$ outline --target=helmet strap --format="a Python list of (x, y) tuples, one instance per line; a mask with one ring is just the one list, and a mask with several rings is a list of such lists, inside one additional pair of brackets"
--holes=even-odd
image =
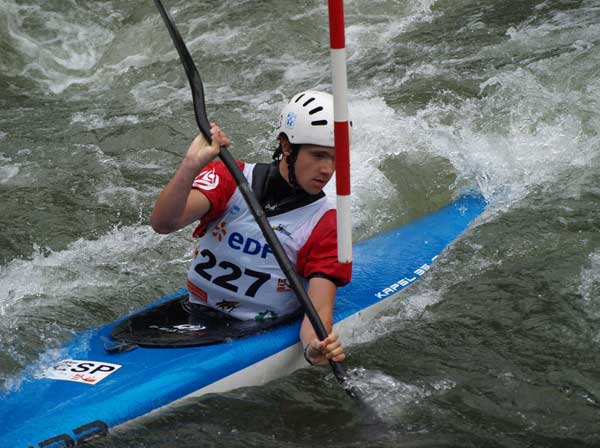
[[(279, 144), (272, 157), (275, 161), (284, 159), (287, 165), (288, 177), (288, 181), (292, 188), (296, 190), (303, 190), (297, 181), (295, 173), (295, 163), (299, 153), (301, 145), (297, 144), (290, 143), (286, 135), (282, 133), (279, 138)], [(283, 148), (284, 146), (284, 141), (290, 148), (290, 153), (286, 156)]]
[(297, 144), (290, 144), (291, 148), (291, 153), (287, 156), (285, 160), (288, 166), (288, 179), (290, 184), (293, 188), (297, 190), (301, 190), (303, 188), (299, 184), (296, 177), (295, 172), (295, 163), (297, 159), (301, 145)]
[(282, 156), (283, 158), (283, 152), (282, 145), (280, 142), (278, 146), (275, 150), (272, 156), (272, 160), (277, 161), (281, 160)]

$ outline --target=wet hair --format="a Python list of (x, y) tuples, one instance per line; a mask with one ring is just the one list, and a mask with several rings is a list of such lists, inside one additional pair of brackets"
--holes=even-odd
[[(277, 161), (282, 159), (283, 155), (283, 149), (281, 144), (281, 142), (275, 150), (272, 156), (272, 160)], [(301, 145), (299, 144), (290, 144), (292, 151), (297, 153), (300, 149)]]

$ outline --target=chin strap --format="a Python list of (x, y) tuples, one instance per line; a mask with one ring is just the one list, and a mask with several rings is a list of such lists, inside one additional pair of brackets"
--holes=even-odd
[(297, 181), (295, 173), (295, 163), (297, 159), (299, 151), (299, 148), (292, 147), (292, 150), (289, 156), (287, 156), (285, 160), (288, 166), (288, 179), (291, 186), (296, 190), (302, 190), (302, 188)]

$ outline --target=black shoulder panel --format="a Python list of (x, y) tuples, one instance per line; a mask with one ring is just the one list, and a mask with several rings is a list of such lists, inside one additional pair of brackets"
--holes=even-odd
[(260, 204), (264, 206), (264, 203), (270, 178), (273, 170), (277, 170), (277, 165), (270, 163), (257, 163), (253, 169), (252, 184), (252, 188)]

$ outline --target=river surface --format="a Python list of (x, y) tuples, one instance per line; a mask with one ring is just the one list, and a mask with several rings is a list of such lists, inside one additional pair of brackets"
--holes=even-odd
[[(259, 447), (304, 446), (359, 447), (600, 447), (600, 113), (600, 0), (349, 0), (345, 2), (350, 110), (354, 126), (352, 141), (353, 228), (357, 241), (417, 218), (448, 203), (466, 188), (478, 188), (490, 203), (482, 218), (445, 252), (425, 277), (402, 294), (392, 308), (364, 328), (364, 335), (348, 343), (349, 365), (377, 383), (376, 400), (385, 423), (369, 423), (339, 388), (327, 369), (304, 369), (269, 384), (194, 401), (129, 430), (89, 444), (94, 447)], [(178, 165), (196, 130), (187, 80), (158, 13), (151, 1), (0, 0), (0, 388), (9, 387), (22, 369), (85, 328), (102, 325), (182, 286), (193, 248), (190, 228), (165, 237), (155, 234), (147, 223), (154, 201)], [(268, 161), (274, 146), (274, 122), (289, 96), (307, 88), (330, 89), (327, 7), (322, 1), (191, 1), (166, 1), (204, 78), (208, 113), (232, 136), (234, 156), (251, 161)], [(403, 253), (389, 253), (390, 264)]]

